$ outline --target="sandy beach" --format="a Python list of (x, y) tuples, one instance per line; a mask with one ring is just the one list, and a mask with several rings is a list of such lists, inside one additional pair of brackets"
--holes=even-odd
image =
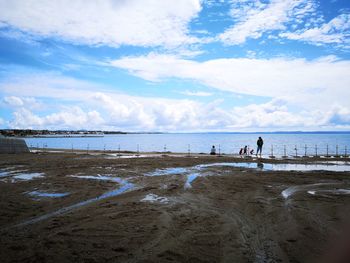
[[(193, 155), (189, 157), (182, 155), (143, 154), (136, 158), (119, 158), (116, 154), (52, 153), (0, 155), (0, 211), (1, 235), (0, 254), (1, 262), (318, 262), (344, 254), (346, 250), (341, 248), (347, 241), (341, 241), (347, 231), (350, 214), (350, 172), (332, 171), (301, 171), (296, 168), (292, 171), (278, 170), (278, 163), (298, 163), (305, 167), (304, 163), (324, 165), (327, 160), (313, 158), (293, 160), (262, 160), (263, 168), (255, 158), (246, 159), (224, 156)], [(333, 158), (327, 167), (347, 166), (349, 159)], [(334, 253), (335, 246), (341, 250)], [(252, 163), (245, 166), (246, 161)]]

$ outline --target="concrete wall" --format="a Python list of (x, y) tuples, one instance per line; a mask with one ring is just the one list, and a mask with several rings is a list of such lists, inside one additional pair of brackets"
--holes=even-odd
[(30, 152), (28, 148), (24, 139), (2, 137), (1, 137), (0, 138), (0, 154), (3, 153), (3, 154), (14, 153), (23, 153)]

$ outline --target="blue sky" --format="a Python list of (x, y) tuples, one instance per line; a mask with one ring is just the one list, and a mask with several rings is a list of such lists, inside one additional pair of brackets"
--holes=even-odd
[(32, 0), (0, 0), (0, 128), (55, 129), (75, 129), (184, 132), (189, 131), (223, 131), (350, 130), (350, 2), (343, 0), (324, 1), (308, 0), (279, 0), (271, 1), (239, 0), (235, 1), (163, 0), (44, 1)]

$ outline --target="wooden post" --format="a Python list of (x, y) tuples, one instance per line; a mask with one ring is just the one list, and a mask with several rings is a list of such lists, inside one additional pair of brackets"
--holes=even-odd
[(338, 145), (336, 145), (336, 157), (338, 157)]
[(315, 155), (317, 158), (318, 154), (318, 148), (316, 143), (315, 148)]
[(270, 158), (275, 158), (273, 151), (273, 143), (271, 146), (271, 154)]

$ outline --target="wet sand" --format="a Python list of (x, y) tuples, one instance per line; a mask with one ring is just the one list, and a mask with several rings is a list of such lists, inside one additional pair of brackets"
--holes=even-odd
[[(159, 154), (145, 155), (141, 158), (118, 158), (114, 155), (74, 153), (31, 153), (33, 154), (0, 155), (0, 254), (1, 262), (319, 262), (331, 253), (334, 243), (344, 235), (350, 221), (350, 172), (318, 171), (276, 171), (269, 169), (271, 163), (324, 163), (324, 159), (274, 160), (263, 160), (264, 168), (253, 163), (249, 168), (226, 164), (257, 160), (201, 155), (188, 157), (184, 155), (166, 156)], [(348, 166), (349, 159), (331, 159)]]

